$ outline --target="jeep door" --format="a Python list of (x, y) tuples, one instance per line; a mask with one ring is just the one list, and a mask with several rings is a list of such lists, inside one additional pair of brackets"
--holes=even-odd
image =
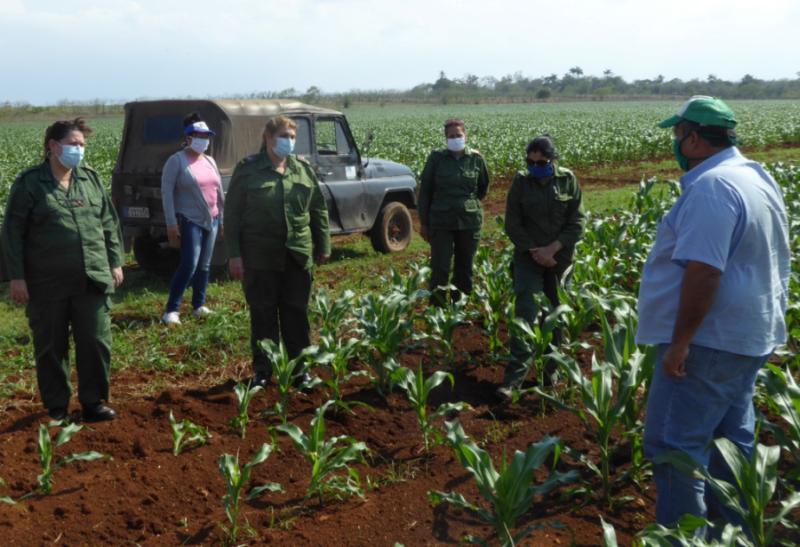
[(314, 164), (319, 178), (327, 188), (330, 196), (329, 208), (332, 226), (338, 219), (342, 232), (364, 231), (372, 226), (366, 210), (365, 188), (359, 154), (346, 122), (342, 117), (330, 116), (319, 116), (315, 118), (314, 137)]

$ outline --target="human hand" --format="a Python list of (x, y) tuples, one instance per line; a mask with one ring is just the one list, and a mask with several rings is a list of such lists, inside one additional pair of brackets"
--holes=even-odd
[(23, 279), (10, 280), (10, 296), (13, 302), (20, 305), (28, 304), (29, 299), (29, 295), (26, 281)]
[(179, 227), (176, 225), (172, 226), (167, 226), (167, 234), (169, 246), (173, 248), (180, 248), (180, 241), (181, 239)]
[(123, 283), (124, 277), (123, 271), (122, 267), (116, 267), (111, 269), (111, 273), (114, 287), (116, 289)]
[(554, 267), (557, 263), (553, 256), (556, 252), (551, 250), (549, 247), (538, 247), (529, 250), (530, 255), (536, 263), (544, 267)]
[(689, 353), (689, 347), (673, 343), (670, 344), (665, 353), (662, 361), (662, 365), (664, 368), (665, 374), (669, 377), (677, 379), (685, 376), (685, 362)]
[(236, 257), (234, 258), (230, 258), (228, 263), (230, 276), (234, 279), (239, 280), (243, 279), (243, 263), (241, 257)]

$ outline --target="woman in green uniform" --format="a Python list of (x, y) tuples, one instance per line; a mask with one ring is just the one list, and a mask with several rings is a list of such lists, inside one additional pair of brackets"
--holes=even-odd
[[(534, 300), (534, 294), (543, 293), (554, 307), (558, 305), (558, 285), (563, 274), (571, 263), (575, 246), (582, 236), (584, 216), (581, 207), (581, 191), (576, 178), (571, 171), (557, 164), (558, 154), (550, 136), (542, 135), (531, 140), (526, 149), (527, 170), (516, 173), (507, 196), (505, 220), (505, 230), (514, 246), (513, 271), (513, 286), (516, 299), (515, 316), (530, 323), (535, 321), (539, 312)], [(528, 373), (532, 356), (525, 345), (513, 335), (510, 341), (512, 360), (506, 368), (504, 376), (504, 386), (497, 391), (500, 396), (509, 397), (514, 389), (520, 386)], [(558, 346), (560, 334), (555, 332), (553, 343)], [(547, 380), (553, 371), (545, 371)]]
[(74, 120), (57, 122), (47, 128), (44, 140), (44, 161), (19, 174), (10, 191), (2, 231), (4, 256), (11, 278), (10, 288), (11, 298), (18, 304), (26, 304), (29, 323), (33, 336), (38, 386), (44, 404), (53, 420), (67, 419), (71, 393), (69, 381), (69, 332), (71, 327), (75, 349), (79, 399), (84, 421), (111, 420), (117, 414), (103, 403), (109, 398), (110, 337), (109, 296), (123, 281), (123, 254), (119, 222), (110, 200), (96, 171), (82, 164), (86, 137), (92, 132), (80, 117)]
[[(467, 134), (463, 120), (449, 119), (443, 125), (448, 148), (432, 151), (429, 155), (421, 176), (418, 206), (422, 237), (431, 245), (431, 277), (432, 303), (442, 305), (445, 297), (440, 288), (450, 284), (451, 262), (453, 266), (452, 284), (462, 293), (469, 294), (472, 290), (472, 266), (478, 243), (483, 216), (481, 202), (488, 190), (489, 176), (485, 160), (479, 152), (466, 146)], [(456, 293), (452, 296), (456, 298), (460, 295)]]
[(233, 278), (243, 280), (243, 288), (250, 311), (252, 363), (255, 375), (252, 383), (264, 387), (271, 379), (272, 365), (258, 346), (258, 341), (269, 338), (277, 344), (282, 339), (291, 358), (297, 357), (310, 343), (309, 335), (308, 306), (312, 281), (312, 266), (326, 261), (331, 251), (327, 208), (314, 170), (309, 163), (293, 154), (296, 132), (296, 123), (283, 115), (269, 120), (264, 131), (262, 151), (241, 161), (237, 166), (231, 179), (225, 205), (226, 232), (225, 239), (229, 257), (229, 270)]

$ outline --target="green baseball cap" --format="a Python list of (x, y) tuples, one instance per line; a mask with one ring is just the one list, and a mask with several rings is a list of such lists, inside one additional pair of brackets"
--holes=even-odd
[(708, 96), (697, 95), (692, 97), (683, 104), (679, 109), (676, 114), (662, 121), (657, 125), (661, 128), (666, 128), (674, 126), (684, 120), (692, 121), (703, 126), (714, 126), (732, 129), (738, 124), (734, 112), (720, 99)]

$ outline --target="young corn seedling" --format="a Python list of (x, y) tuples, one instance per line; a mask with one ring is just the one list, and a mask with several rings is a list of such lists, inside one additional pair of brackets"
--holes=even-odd
[[(324, 501), (324, 494), (330, 494), (337, 498), (354, 495), (363, 496), (358, 471), (348, 466), (355, 462), (363, 462), (363, 456), (367, 449), (366, 444), (347, 436), (337, 436), (326, 440), (325, 435), (326, 430), (324, 413), (334, 402), (328, 401), (318, 408), (311, 422), (308, 436), (296, 425), (290, 423), (278, 425), (277, 429), (287, 434), (291, 439), (298, 451), (302, 453), (311, 465), (311, 479), (306, 494), (306, 499), (316, 494), (321, 506)], [(341, 470), (345, 471), (344, 475), (334, 473)]]
[(610, 503), (610, 494), (612, 482), (610, 469), (611, 453), (610, 441), (612, 432), (616, 426), (622, 422), (630, 398), (635, 396), (638, 385), (634, 380), (639, 377), (640, 361), (631, 360), (615, 390), (613, 384), (615, 368), (610, 364), (603, 361), (598, 362), (595, 355), (592, 356), (592, 375), (590, 380), (584, 376), (577, 361), (562, 354), (553, 354), (552, 358), (557, 360), (570, 382), (576, 389), (583, 405), (573, 406), (562, 401), (537, 387), (531, 388), (534, 392), (558, 406), (575, 414), (594, 437), (600, 449), (600, 463), (599, 467), (585, 457), (580, 460), (592, 471), (600, 477), (602, 484), (602, 499)]
[(304, 379), (308, 369), (307, 362), (315, 357), (319, 348), (314, 346), (307, 348), (298, 356), (293, 359), (289, 357), (287, 350), (283, 342), (277, 345), (271, 340), (267, 339), (259, 342), (262, 349), (271, 363), (279, 394), (279, 398), (274, 407), (276, 413), (280, 418), (282, 423), (286, 423), (288, 419), (288, 407), (292, 394), (299, 389), (311, 389), (322, 382), (319, 378)]
[(551, 353), (559, 349), (554, 347), (554, 333), (559, 326), (561, 316), (570, 311), (569, 307), (563, 304), (554, 309), (550, 310), (549, 303), (543, 295), (536, 295), (537, 305), (540, 310), (549, 310), (541, 322), (536, 320), (531, 324), (521, 318), (515, 318), (511, 324), (511, 329), (531, 354), (531, 358), (527, 364), (528, 370), (532, 367), (536, 369), (538, 385), (543, 386), (553, 382), (554, 378), (545, 378), (549, 373), (547, 365)]
[(245, 486), (249, 483), (252, 470), (255, 466), (264, 462), (269, 456), (273, 448), (272, 445), (264, 443), (250, 461), (243, 466), (240, 466), (238, 455), (224, 454), (220, 457), (218, 464), (226, 486), (226, 493), (223, 497), (222, 501), (229, 524), (229, 526), (219, 525), (225, 533), (230, 544), (234, 544), (239, 534), (239, 517), (242, 499), (251, 500), (258, 497), (267, 491), (274, 492), (282, 492), (282, 485), (272, 482), (252, 488), (249, 492), (245, 492)]
[(324, 291), (319, 291), (315, 293), (313, 298), (312, 313), (315, 317), (318, 324), (320, 333), (329, 334), (336, 336), (342, 329), (343, 325), (347, 324), (346, 318), (352, 309), (355, 298), (355, 293), (350, 290), (345, 290), (339, 297), (334, 300), (330, 298), (329, 294)]
[(50, 426), (62, 426), (53, 440), (46, 425), (40, 423), (38, 439), (38, 444), (41, 473), (37, 477), (40, 492), (44, 494), (50, 494), (54, 483), (53, 476), (58, 469), (70, 463), (77, 461), (92, 461), (108, 457), (98, 452), (94, 451), (75, 453), (59, 458), (55, 454), (55, 449), (66, 443), (78, 432), (87, 427), (63, 421), (59, 422), (51, 422)]
[[(434, 505), (445, 503), (471, 511), (493, 526), (497, 536), (504, 547), (512, 546), (528, 535), (533, 528), (528, 528), (515, 533), (516, 524), (520, 517), (531, 508), (534, 496), (547, 493), (558, 485), (571, 481), (578, 475), (574, 470), (564, 474), (553, 470), (542, 484), (532, 484), (535, 470), (551, 457), (551, 453), (558, 450), (560, 440), (555, 437), (546, 437), (540, 442), (530, 445), (526, 452), (515, 451), (510, 463), (503, 458), (499, 472), (495, 468), (489, 454), (478, 446), (466, 435), (458, 421), (446, 422), (448, 442), (452, 447), (458, 460), (475, 478), (479, 491), (491, 507), (483, 509), (471, 503), (459, 493), (432, 491), (428, 492), (429, 499)], [(485, 543), (476, 538), (472, 538), (473, 542)]]
[(466, 304), (467, 298), (460, 298), (459, 300), (443, 307), (431, 307), (427, 308), (424, 317), (428, 327), (426, 336), (437, 344), (445, 359), (445, 365), (449, 367), (455, 362), (455, 349), (453, 345), (453, 335), (457, 327), (467, 319)]
[(173, 441), (173, 455), (178, 456), (185, 448), (202, 446), (206, 444), (211, 436), (207, 428), (195, 424), (186, 418), (180, 422), (175, 419), (172, 411), (170, 411), (169, 418)]
[(252, 386), (249, 382), (246, 384), (240, 382), (233, 387), (237, 398), (237, 415), (229, 422), (234, 431), (237, 431), (242, 439), (245, 438), (247, 426), (250, 420), (249, 415), (249, 406), (253, 398), (258, 392), (262, 390), (261, 386)]
[(384, 278), (384, 281), (388, 283), (390, 287), (390, 292), (401, 295), (407, 300), (411, 302), (421, 298), (425, 298), (429, 296), (431, 292), (424, 288), (428, 283), (430, 277), (431, 269), (427, 266), (414, 262), (408, 266), (406, 273), (402, 273), (391, 267), (388, 279)]
[(684, 473), (706, 481), (716, 498), (745, 523), (753, 545), (763, 547), (779, 544), (795, 545), (778, 540), (775, 535), (778, 526), (796, 527), (790, 516), (791, 512), (800, 506), (800, 492), (791, 492), (785, 500), (780, 502), (780, 508), (772, 515), (767, 514), (771, 501), (776, 489), (780, 451), (780, 447), (757, 444), (749, 458), (744, 455), (735, 444), (725, 438), (718, 438), (713, 441), (715, 447), (719, 452), (730, 470), (734, 484), (712, 476), (707, 469), (699, 465), (686, 453), (675, 451), (662, 454), (654, 458), (654, 464), (669, 463)]
[[(708, 540), (696, 534), (706, 527), (713, 527), (706, 519), (688, 514), (683, 516), (673, 528), (669, 528), (656, 524), (649, 525), (639, 534), (633, 544), (640, 547), (753, 547), (751, 543), (740, 527), (726, 523), (718, 539)], [(603, 530), (603, 547), (618, 547), (616, 532), (613, 526), (601, 518), (601, 523)]]
[(321, 380), (328, 389), (331, 399), (336, 407), (348, 410), (354, 403), (349, 403), (343, 400), (341, 390), (343, 385), (354, 377), (367, 375), (366, 371), (350, 371), (350, 364), (363, 350), (363, 342), (353, 337), (344, 342), (336, 338), (331, 334), (324, 334), (320, 336), (319, 345), (320, 355), (316, 358), (317, 363), (326, 366), (329, 371), (329, 377)]
[(769, 424), (769, 429), (793, 463), (793, 467), (788, 474), (792, 480), (800, 480), (800, 388), (792, 373), (791, 368), (787, 366), (786, 371), (773, 364), (769, 364), (762, 371), (760, 378), (765, 385), (769, 394), (768, 404), (773, 411), (780, 416), (783, 422), (783, 427)]
[(400, 387), (405, 391), (406, 395), (416, 414), (423, 438), (424, 449), (427, 454), (430, 450), (432, 442), (438, 444), (442, 442), (442, 435), (433, 425), (434, 421), (450, 413), (462, 411), (470, 407), (464, 402), (451, 403), (443, 403), (434, 412), (428, 413), (428, 399), (431, 391), (447, 380), (453, 388), (454, 384), (454, 379), (452, 374), (441, 371), (437, 371), (425, 380), (422, 366), (420, 366), (415, 373), (403, 367), (403, 376), (399, 383)]
[[(14, 501), (12, 497), (4, 495), (0, 496), (0, 503), (2, 503), (10, 505), (15, 505), (17, 501)], [(5, 481), (1, 478), (0, 479), (0, 487), (4, 487), (6, 485)]]
[(397, 380), (399, 365), (395, 357), (400, 351), (402, 344), (411, 337), (413, 322), (410, 317), (413, 312), (411, 303), (404, 294), (396, 292), (383, 297), (370, 293), (363, 297), (359, 306), (355, 311), (358, 326), (357, 330), (364, 341), (367, 354), (367, 359), (374, 372), (373, 380), (379, 392), (384, 395), (390, 392)]
[(513, 316), (513, 294), (511, 278), (509, 271), (510, 258), (507, 250), (502, 253), (500, 258), (495, 261), (492, 256), (496, 252), (488, 247), (481, 247), (476, 255), (475, 264), (476, 283), (474, 293), (474, 297), (479, 306), (483, 311), (484, 326), (489, 338), (489, 349), (492, 355), (496, 357), (500, 354), (503, 348), (503, 343), (500, 337), (500, 331), (501, 321)]

